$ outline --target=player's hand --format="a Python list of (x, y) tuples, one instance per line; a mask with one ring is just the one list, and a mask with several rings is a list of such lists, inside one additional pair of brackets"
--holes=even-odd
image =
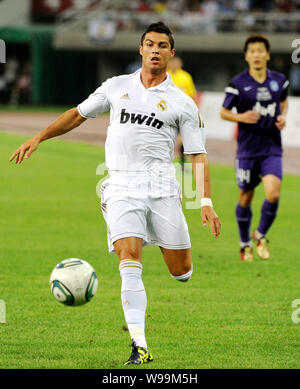
[(17, 164), (22, 162), (24, 158), (28, 159), (32, 153), (32, 152), (36, 150), (39, 144), (39, 141), (34, 137), (33, 137), (19, 147), (12, 155), (9, 160), (10, 162), (14, 160), (16, 158), (15, 164), (16, 163)]
[(210, 224), (212, 234), (217, 238), (220, 234), (221, 227), (221, 223), (218, 216), (215, 212), (213, 208), (209, 206), (203, 206), (201, 209), (201, 216), (203, 225), (206, 226), (208, 221)]
[(250, 124), (254, 124), (257, 123), (260, 118), (260, 113), (252, 110), (250, 110), (245, 112), (241, 114), (240, 115), (240, 121), (244, 123)]
[(275, 124), (278, 129), (281, 130), (285, 127), (286, 123), (285, 117), (284, 115), (280, 115), (278, 116), (277, 116)]

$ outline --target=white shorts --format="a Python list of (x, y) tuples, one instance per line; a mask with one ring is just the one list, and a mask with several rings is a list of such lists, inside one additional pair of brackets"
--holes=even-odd
[(110, 254), (115, 252), (113, 243), (119, 239), (127, 237), (137, 237), (143, 239), (143, 246), (152, 245), (156, 245), (168, 249), (185, 249), (191, 247), (190, 237), (187, 224), (182, 209), (180, 197), (167, 197), (153, 198), (149, 197), (145, 198), (136, 198), (114, 195), (105, 200), (105, 190), (104, 188), (101, 204), (102, 212), (107, 225), (108, 245)]

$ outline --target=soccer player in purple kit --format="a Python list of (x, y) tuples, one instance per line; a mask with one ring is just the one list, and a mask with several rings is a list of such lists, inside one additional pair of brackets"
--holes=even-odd
[[(289, 82), (283, 74), (267, 69), (267, 63), (270, 58), (270, 43), (264, 35), (254, 34), (248, 37), (244, 46), (245, 59), (250, 67), (232, 79), (229, 85), (225, 90), (226, 94), (221, 111), (221, 117), (225, 120), (233, 121), (238, 123), (237, 155), (235, 168), (239, 189), (239, 199), (236, 209), (236, 216), (240, 238), (240, 260), (249, 262), (253, 261), (253, 252), (250, 234), (250, 228), (252, 216), (251, 204), (256, 186), (262, 181), (265, 197), (261, 210), (261, 215), (259, 224), (252, 234), (252, 238), (256, 243), (258, 256), (263, 259), (269, 259), (270, 253), (266, 236), (276, 216), (279, 202), (282, 176), (282, 156), (281, 131), (285, 126), (288, 103), (287, 92)], [(237, 113), (231, 111), (235, 106)]]

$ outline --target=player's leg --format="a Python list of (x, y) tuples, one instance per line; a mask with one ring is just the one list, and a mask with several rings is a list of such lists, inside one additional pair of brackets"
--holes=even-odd
[(131, 236), (133, 237), (128, 237), (121, 239), (118, 240), (113, 243), (115, 251), (118, 256), (120, 261), (128, 259), (142, 263), (142, 252), (143, 240), (140, 238), (135, 237)]
[(257, 244), (257, 254), (263, 259), (268, 259), (270, 255), (268, 244), (266, 237), (268, 231), (275, 220), (279, 204), (282, 175), (282, 161), (280, 156), (271, 156), (262, 158), (261, 165), (262, 177), (262, 181), (266, 198), (263, 203), (261, 210), (261, 215), (259, 224), (257, 228), (253, 233), (253, 238)]
[(192, 261), (191, 250), (190, 248), (186, 249), (177, 250), (160, 247), (164, 259), (170, 273), (171, 277), (179, 281), (183, 282), (187, 282), (191, 278), (193, 270)]
[(128, 237), (114, 241), (114, 248), (119, 258), (120, 262), (119, 269), (122, 280), (121, 291), (121, 298), (124, 315), (128, 328), (132, 342), (132, 353), (127, 363), (130, 364), (137, 364), (149, 362), (153, 359), (150, 353), (147, 349), (147, 345), (145, 337), (145, 315), (147, 303), (147, 299), (142, 277), (142, 252), (143, 240), (140, 238), (132, 237)]
[(253, 238), (257, 243), (257, 252), (259, 256), (263, 259), (267, 259), (270, 257), (270, 253), (266, 236), (268, 232), (276, 217), (279, 203), (280, 192), (281, 186), (281, 180), (277, 177), (273, 175), (267, 175), (262, 178), (262, 180), (266, 197), (261, 208), (261, 215), (259, 224), (257, 229), (253, 233)]
[(145, 208), (142, 201), (137, 199), (113, 197), (105, 201), (105, 192), (101, 204), (104, 217), (106, 221), (108, 229), (108, 241), (110, 252), (116, 252), (120, 261), (119, 268), (122, 281), (121, 286), (121, 298), (124, 315), (132, 341), (132, 353), (128, 362), (136, 364), (150, 362), (153, 358), (146, 348), (147, 346), (145, 336), (145, 314), (147, 303), (147, 299), (145, 290), (142, 279), (142, 249), (143, 243), (146, 238), (146, 225)]
[(235, 167), (236, 169), (236, 176), (239, 188), (239, 197), (235, 212), (239, 232), (240, 242), (240, 259), (243, 261), (249, 262), (253, 261), (253, 252), (250, 234), (250, 229), (252, 217), (252, 212), (251, 205), (254, 194), (254, 188), (260, 181), (255, 159), (237, 159)]
[(247, 262), (253, 262), (253, 253), (252, 244), (250, 236), (250, 229), (252, 217), (251, 203), (254, 195), (254, 189), (246, 190), (240, 189), (239, 195), (239, 199), (238, 203), (236, 207), (236, 218), (238, 226), (239, 231), (240, 243), (240, 260)]
[(191, 278), (193, 268), (192, 267), (191, 246), (187, 223), (184, 216), (180, 199), (176, 197), (167, 197), (165, 198), (153, 199), (150, 206), (151, 210), (148, 220), (148, 232), (152, 239), (154, 244), (157, 244), (160, 248), (171, 276), (179, 281), (186, 282)]
[(249, 262), (253, 261), (253, 255), (252, 244), (250, 234), (250, 229), (252, 217), (251, 203), (254, 195), (254, 189), (246, 190), (240, 189), (239, 194), (239, 199), (238, 203), (236, 207), (236, 218), (238, 226), (240, 241), (240, 259), (243, 261)]
[(264, 235), (266, 235), (269, 229), (274, 221), (275, 220), (278, 208), (280, 195), (281, 185), (281, 180), (277, 177), (273, 175), (267, 175), (262, 178), (263, 184), (266, 198), (262, 206), (260, 222), (258, 228), (258, 232)]

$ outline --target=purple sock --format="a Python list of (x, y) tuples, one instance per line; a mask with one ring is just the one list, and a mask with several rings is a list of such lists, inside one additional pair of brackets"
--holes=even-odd
[(272, 203), (271, 203), (266, 200), (265, 200), (262, 206), (261, 211), (261, 215), (260, 222), (258, 228), (258, 230), (261, 234), (266, 235), (274, 220), (275, 219), (279, 203), (280, 202)]
[(252, 214), (251, 207), (243, 207), (238, 203), (236, 207), (236, 217), (238, 225), (240, 237), (240, 241), (243, 242), (248, 242), (251, 240), (250, 237), (250, 227), (252, 216)]

